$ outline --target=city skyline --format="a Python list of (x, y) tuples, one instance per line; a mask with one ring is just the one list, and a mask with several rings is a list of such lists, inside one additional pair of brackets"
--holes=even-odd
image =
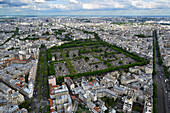
[(170, 1), (168, 0), (92, 0), (94, 1), (88, 0), (0, 0), (0, 15), (107, 15), (134, 16), (170, 16)]
[(169, 41), (170, 33), (169, 27), (170, 23), (170, 17), (158, 16), (131, 16), (109, 17), (105, 15), (101, 16), (90, 16), (86, 15), (80, 16), (75, 16), (40, 15), (17, 15), (9, 16), (1, 15), (0, 18), (0, 93), (0, 111), (3, 113), (57, 113), (120, 113), (169, 113), (170, 105), (170, 49)]

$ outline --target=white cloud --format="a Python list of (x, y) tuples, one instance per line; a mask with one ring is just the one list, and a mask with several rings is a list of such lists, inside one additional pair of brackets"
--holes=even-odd
[(3, 1), (7, 1), (12, 4), (13, 3), (23, 3), (28, 4), (32, 3), (32, 0), (5, 0)]
[(36, 0), (33, 2), (40, 3), (45, 3), (45, 0)]
[(14, 6), (18, 7), (19, 6), (31, 4), (33, 1), (31, 0), (1, 0), (0, 3), (1, 4), (5, 4), (10, 6)]
[(69, 0), (69, 2), (77, 4), (79, 2), (76, 0)]
[(132, 6), (136, 7), (137, 8), (143, 8), (141, 9), (150, 8), (156, 8), (158, 4), (153, 2), (145, 2), (140, 0), (136, 0), (131, 2)]
[(66, 6), (65, 6), (61, 4), (56, 4), (55, 7), (61, 9), (66, 9)]
[(148, 1), (144, 0), (100, 0), (102, 1), (96, 0), (92, 0), (94, 1), (89, 0), (89, 3), (87, 3), (83, 4), (83, 9), (121, 9), (128, 8), (132, 9), (130, 8), (134, 9), (132, 8), (143, 9), (148, 9), (163, 8), (170, 8), (170, 1), (168, 0), (152, 0)]
[(95, 4), (83, 4), (82, 8), (85, 9), (96, 9), (103, 8), (103, 6), (101, 6), (98, 4), (93, 5)]
[(94, 1), (89, 3), (84, 3), (82, 6), (83, 9), (111, 9), (122, 8), (126, 8), (128, 5), (123, 4), (125, 3), (120, 3), (116, 1), (110, 0), (105, 1), (107, 0), (105, 0), (103, 1), (98, 2)]
[(149, 1), (135, 0), (130, 0), (132, 6), (137, 7), (135, 8), (145, 9), (149, 9), (162, 8), (166, 8), (170, 7), (170, 3), (169, 5), (170, 1), (166, 0), (157, 0)]
[(42, 7), (38, 5), (29, 5), (25, 6), (21, 6), (22, 9), (27, 9), (30, 10), (28, 9), (35, 10), (46, 10), (47, 8), (46, 7)]
[(49, 4), (50, 8), (63, 9), (67, 10), (68, 9), (65, 5), (61, 4)]
[[(141, 10), (141, 14), (146, 13), (146, 15), (148, 10), (149, 14), (152, 10), (155, 14), (156, 11), (154, 10), (161, 10), (159, 11), (169, 12), (170, 6), (170, 0), (0, 0), (0, 12), (4, 11), (5, 7), (9, 13), (13, 11), (13, 13), (16, 9), (20, 10), (24, 9), (25, 12), (33, 11), (33, 10), (38, 12), (42, 11), (45, 12), (45, 11), (53, 14), (54, 12), (58, 12), (58, 14), (61, 10), (61, 13), (69, 11), (69, 14), (71, 11), (74, 15), (74, 11), (76, 14), (78, 11), (87, 12), (94, 12), (95, 15), (95, 11), (111, 12), (113, 11), (115, 15), (117, 11), (117, 14), (123, 14), (122, 12), (134, 11), (134, 12), (131, 13), (138, 14)], [(54, 1), (52, 2), (46, 2), (48, 1)], [(123, 10), (126, 9), (128, 10)]]
[(21, 6), (21, 8), (32, 8), (28, 5), (24, 6)]

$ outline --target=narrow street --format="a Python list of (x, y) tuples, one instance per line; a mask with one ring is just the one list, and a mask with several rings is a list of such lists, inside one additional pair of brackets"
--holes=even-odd
[(168, 105), (167, 107), (168, 103), (168, 99), (166, 91), (167, 91), (167, 87), (165, 82), (166, 76), (165, 78), (165, 73), (163, 67), (163, 65), (159, 65), (159, 63), (158, 59), (156, 45), (157, 47), (156, 42), (156, 38), (154, 33), (155, 52), (155, 57), (154, 55), (155, 59), (155, 63), (156, 69), (157, 74), (153, 77), (153, 81), (157, 84), (157, 107), (158, 113), (169, 113), (168, 110)]
[(75, 113), (78, 107), (78, 103), (79, 103), (75, 98), (74, 104), (72, 109), (72, 113)]
[[(43, 73), (48, 70), (46, 69), (45, 68), (45, 60), (43, 60), (43, 63), (41, 60), (42, 64), (42, 68), (40, 70), (41, 72), (39, 76), (38, 74), (38, 70), (37, 73), (36, 80), (34, 86), (35, 84), (33, 97), (34, 99), (31, 103), (31, 109), (32, 109), (31, 113), (35, 112), (38, 113), (40, 112), (45, 113), (47, 111), (47, 107), (49, 104), (48, 98), (45, 91), (48, 90), (47, 86), (48, 88), (47, 84), (43, 84), (45, 83), (45, 77), (48, 76)], [(47, 55), (43, 52), (42, 57), (45, 58), (45, 55)], [(37, 79), (38, 77), (40, 81), (38, 82), (37, 83)], [(47, 50), (45, 49), (40, 50), (42, 51)]]

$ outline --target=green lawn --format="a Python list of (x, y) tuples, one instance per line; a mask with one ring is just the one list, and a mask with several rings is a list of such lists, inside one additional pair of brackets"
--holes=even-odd
[(90, 111), (81, 104), (79, 102), (78, 107), (78, 108), (76, 112), (77, 113), (92, 113)]
[(66, 54), (64, 50), (61, 50), (62, 55), (64, 58), (66, 62), (66, 65), (71, 74), (76, 74), (76, 71), (74, 67), (71, 63), (71, 62), (67, 56), (66, 58)]
[(105, 97), (107, 96), (103, 97), (102, 96), (101, 100), (104, 101), (107, 108), (112, 107), (112, 108), (116, 105), (118, 100), (113, 101), (115, 100), (113, 98)]

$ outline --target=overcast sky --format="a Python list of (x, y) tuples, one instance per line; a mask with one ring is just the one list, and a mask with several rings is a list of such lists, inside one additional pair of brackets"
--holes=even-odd
[(140, 16), (151, 16), (149, 15), (161, 16), (165, 15), (166, 16), (170, 16), (170, 0), (0, 0), (0, 15), (114, 15), (131, 16), (135, 15)]

